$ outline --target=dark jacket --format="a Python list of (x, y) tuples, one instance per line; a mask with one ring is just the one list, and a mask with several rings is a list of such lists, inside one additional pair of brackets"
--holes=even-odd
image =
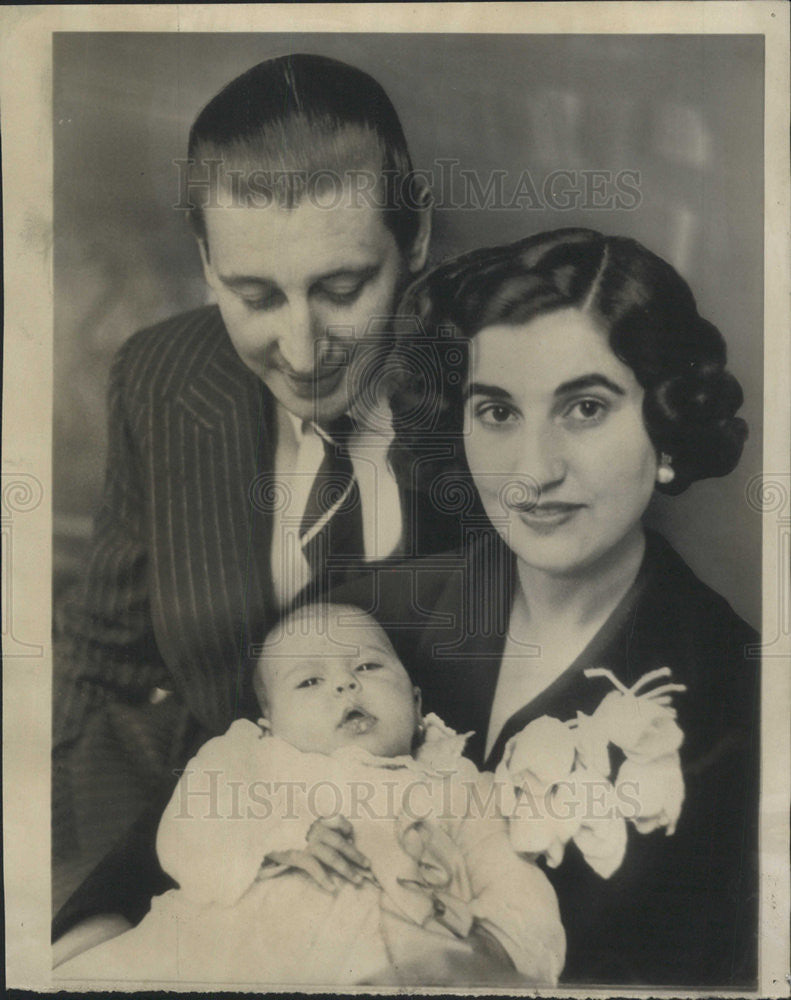
[(423, 694), (424, 709), (435, 712), (457, 731), (475, 731), (466, 751), (479, 766), (495, 767), (508, 738), (545, 713), (564, 721), (594, 711), (611, 686), (603, 679), (587, 679), (582, 672), (589, 667), (608, 667), (628, 687), (650, 670), (669, 665), (674, 681), (688, 686), (674, 701), (685, 738), (681, 753), (687, 795), (675, 834), (638, 834), (631, 824), (625, 862), (609, 880), (596, 875), (571, 843), (559, 868), (546, 871), (557, 891), (569, 943), (564, 983), (682, 987), (750, 986), (757, 978), (759, 736), (759, 650), (757, 633), (736, 615), (725, 600), (700, 581), (661, 537), (649, 532), (645, 557), (636, 582), (586, 649), (549, 687), (527, 705), (516, 706), (487, 761), (483, 759), (485, 738), (503, 652), (515, 577), (514, 558), (496, 536), (484, 530), (458, 558), (442, 556), (400, 569), (384, 568), (336, 595), (367, 607), (385, 624)]

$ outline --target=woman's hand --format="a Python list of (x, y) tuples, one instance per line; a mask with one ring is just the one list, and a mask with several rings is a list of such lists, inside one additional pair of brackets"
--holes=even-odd
[(306, 839), (307, 845), (305, 849), (271, 852), (266, 860), (303, 870), (322, 888), (332, 893), (337, 892), (337, 884), (332, 877), (338, 877), (355, 885), (361, 884), (370, 868), (369, 861), (358, 851), (353, 842), (353, 828), (345, 817), (339, 816), (316, 820), (309, 829)]

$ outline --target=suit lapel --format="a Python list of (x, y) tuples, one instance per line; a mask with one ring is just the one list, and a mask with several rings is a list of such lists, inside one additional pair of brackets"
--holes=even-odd
[(646, 559), (634, 583), (587, 646), (560, 676), (528, 703), (517, 710), (506, 722), (492, 747), (485, 763), (487, 769), (493, 768), (501, 758), (507, 741), (535, 719), (547, 714), (564, 722), (575, 717), (577, 712), (592, 713), (610, 688), (606, 680), (592, 680), (585, 677), (585, 670), (594, 667), (607, 667), (617, 676), (622, 673), (631, 628), (641, 596), (645, 590), (647, 580)]
[[(475, 731), (467, 745), (467, 753), (477, 764), (483, 764), (487, 731), (503, 656), (516, 578), (514, 560), (503, 543), (490, 533), (483, 533), (467, 547), (463, 567), (450, 575), (434, 609), (454, 623), (448, 630), (428, 629), (419, 655), (427, 679), (422, 681), (427, 709), (435, 711), (458, 731)], [(588, 680), (583, 671), (592, 666), (606, 666), (632, 684), (628, 668), (636, 612), (649, 581), (647, 557), (633, 585), (590, 643), (559, 677), (527, 705), (521, 706), (509, 717), (484, 764), (490, 770), (501, 758), (507, 740), (535, 718), (548, 714), (565, 721), (574, 717), (577, 711), (593, 712), (609, 689), (606, 680)]]
[[(162, 565), (162, 593), (174, 593), (189, 579), (190, 602), (178, 596), (172, 601), (179, 609), (179, 623), (170, 622), (164, 631), (169, 639), (176, 638), (175, 653), (188, 697), (203, 700), (192, 709), (215, 730), (224, 728), (249, 700), (248, 655), (276, 616), (270, 562), (272, 523), (272, 479), (276, 441), (274, 401), (266, 387), (240, 362), (217, 312), (210, 333), (203, 336), (177, 388), (173, 414), (168, 420), (171, 442), (168, 467), (158, 473), (169, 480), (168, 508), (160, 510), (160, 536), (170, 535), (170, 565)], [(200, 684), (194, 684), (195, 671), (204, 675)], [(183, 458), (185, 440), (189, 445), (189, 460)]]

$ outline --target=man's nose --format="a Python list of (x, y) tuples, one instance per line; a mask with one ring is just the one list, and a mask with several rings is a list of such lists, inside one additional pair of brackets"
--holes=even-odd
[(295, 371), (302, 373), (310, 373), (316, 369), (316, 344), (320, 334), (308, 303), (299, 300), (290, 302), (282, 317), (284, 325), (279, 338), (280, 351), (287, 364)]

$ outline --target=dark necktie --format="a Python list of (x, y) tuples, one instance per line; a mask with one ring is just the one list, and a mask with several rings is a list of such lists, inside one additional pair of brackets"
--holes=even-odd
[(316, 474), (306, 505), (299, 532), (302, 549), (311, 570), (312, 586), (322, 590), (327, 585), (329, 568), (339, 570), (364, 557), (364, 548), (361, 499), (348, 448), (350, 436), (354, 429), (350, 418), (344, 415), (326, 429), (317, 429), (324, 443), (324, 458)]

